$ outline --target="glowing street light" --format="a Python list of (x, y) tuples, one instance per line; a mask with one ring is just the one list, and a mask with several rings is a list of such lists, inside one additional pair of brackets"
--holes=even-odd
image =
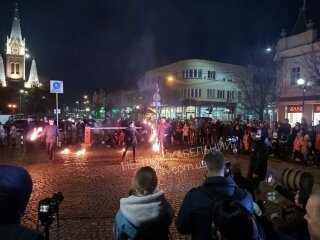
[(8, 108), (10, 109), (12, 113), (14, 113), (16, 108), (17, 108), (17, 105), (15, 104), (8, 104)]
[(312, 85), (312, 82), (311, 81), (307, 81), (304, 79), (301, 78), (297, 80), (297, 84), (302, 87), (303, 91), (302, 100), (302, 119), (304, 116), (304, 112), (305, 98), (306, 88)]
[(170, 74), (167, 78), (169, 82), (170, 80), (170, 82), (174, 80), (174, 77), (171, 75)]

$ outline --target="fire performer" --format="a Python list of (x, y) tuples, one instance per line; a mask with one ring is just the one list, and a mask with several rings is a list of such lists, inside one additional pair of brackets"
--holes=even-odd
[(52, 160), (53, 156), (54, 148), (57, 142), (57, 140), (59, 136), (59, 130), (57, 126), (58, 125), (54, 125), (54, 121), (53, 119), (49, 119), (49, 124), (47, 125), (46, 126), (43, 132), (43, 136), (45, 137), (46, 143), (46, 151), (48, 155), (50, 160)]
[(132, 146), (133, 152), (133, 162), (135, 162), (135, 151), (137, 143), (137, 136), (135, 135), (139, 134), (136, 129), (134, 123), (135, 122), (131, 122), (130, 121), (129, 126), (126, 130), (125, 128), (125, 136), (124, 140), (125, 144), (125, 149), (122, 156), (122, 160), (123, 162), (126, 155), (126, 151), (127, 153), (128, 148)]
[(170, 125), (166, 120), (166, 118), (162, 117), (160, 121), (160, 123), (158, 127), (158, 135), (159, 141), (161, 146), (162, 154), (165, 155), (168, 148), (170, 136)]

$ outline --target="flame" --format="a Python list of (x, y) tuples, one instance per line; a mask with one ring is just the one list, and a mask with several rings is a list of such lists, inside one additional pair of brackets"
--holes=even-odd
[(67, 148), (66, 148), (60, 152), (62, 153), (60, 154), (66, 155), (70, 153), (70, 150)]
[(152, 147), (153, 151), (158, 152), (160, 151), (160, 146), (158, 142), (154, 143)]
[(39, 136), (39, 135), (43, 130), (43, 128), (41, 127), (37, 128), (34, 128), (34, 130), (31, 135), (30, 138), (31, 142), (32, 141), (36, 140)]
[(75, 153), (77, 156), (82, 156), (86, 154), (86, 150), (84, 149), (80, 150)]
[(150, 137), (149, 142), (152, 142), (156, 139), (157, 135), (157, 131), (154, 129), (153, 128), (152, 135)]

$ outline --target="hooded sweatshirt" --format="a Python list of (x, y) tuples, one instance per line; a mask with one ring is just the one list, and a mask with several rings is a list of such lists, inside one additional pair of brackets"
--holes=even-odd
[(11, 166), (4, 166), (0, 166), (0, 239), (9, 240), (44, 240), (45, 238), (39, 233), (31, 229), (24, 227), (20, 225), (20, 221), (28, 203), (32, 189), (32, 180), (30, 175), (25, 169), (21, 167)]
[(166, 200), (162, 191), (158, 191), (149, 195), (143, 196), (139, 196), (133, 195), (126, 198), (120, 199), (120, 208), (117, 214), (113, 231), (117, 239), (122, 236), (125, 236), (129, 239), (134, 239), (137, 233), (137, 228), (149, 223), (158, 222), (169, 219), (168, 226), (169, 226), (172, 220), (173, 216), (173, 210), (170, 204)]

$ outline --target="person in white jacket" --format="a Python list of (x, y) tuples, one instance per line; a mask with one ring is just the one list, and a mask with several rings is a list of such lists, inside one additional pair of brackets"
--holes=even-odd
[(169, 227), (173, 218), (173, 209), (166, 199), (163, 192), (157, 189), (158, 181), (156, 173), (154, 169), (148, 166), (146, 166), (139, 169), (136, 174), (134, 181), (135, 189), (129, 192), (130, 196), (125, 198), (120, 198), (120, 208), (116, 216), (115, 223), (113, 229), (113, 234), (116, 239), (150, 239), (165, 240), (169, 239)]

